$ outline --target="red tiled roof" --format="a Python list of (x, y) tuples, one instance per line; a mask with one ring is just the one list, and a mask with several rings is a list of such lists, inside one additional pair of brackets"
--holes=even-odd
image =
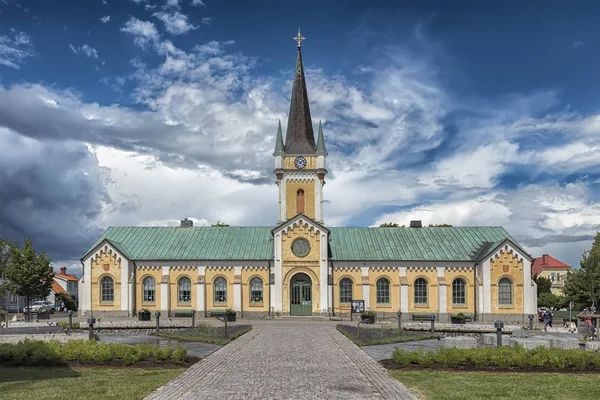
[(57, 282), (53, 282), (52, 285), (52, 291), (56, 294), (62, 293), (63, 294), (68, 294)]
[(563, 268), (572, 269), (572, 267), (557, 259), (546, 254), (541, 257), (534, 258), (532, 266), (532, 276), (534, 276), (546, 268)]
[(56, 274), (54, 275), (56, 278), (60, 278), (69, 281), (76, 281), (80, 280), (74, 275), (70, 274), (54, 273)]

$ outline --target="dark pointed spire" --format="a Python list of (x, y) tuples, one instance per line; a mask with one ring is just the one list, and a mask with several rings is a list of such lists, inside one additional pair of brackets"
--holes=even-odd
[(283, 155), (284, 155), (284, 146), (282, 134), (281, 124), (280, 119), (278, 123), (278, 128), (276, 140), (276, 145), (275, 150), (273, 154), (274, 156)]
[(303, 38), (299, 30), (298, 37), (302, 39), (295, 38), (298, 42), (298, 49), (295, 74), (293, 84), (289, 116), (286, 135), (285, 146), (285, 152), (289, 154), (315, 154), (317, 145), (315, 143), (306, 85), (303, 67), (300, 43)]
[(324, 155), (326, 156), (328, 154), (326, 150), (324, 137), (323, 132), (322, 124), (320, 119), (319, 123), (319, 127), (317, 145), (317, 155)]

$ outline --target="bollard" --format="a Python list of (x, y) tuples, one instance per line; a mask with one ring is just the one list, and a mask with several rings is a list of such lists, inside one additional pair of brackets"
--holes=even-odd
[(89, 318), (88, 319), (87, 321), (89, 325), (89, 340), (93, 340), (94, 338), (94, 325), (96, 321), (96, 320), (93, 316)]
[(495, 321), (495, 327), (497, 331), (497, 347), (501, 347), (502, 345), (502, 335), (503, 321)]
[(398, 311), (397, 315), (398, 319), (397, 324), (399, 326), (397, 326), (399, 330), (403, 329), (401, 327), (401, 320), (402, 312), (400, 311)]
[(225, 325), (225, 339), (228, 339), (228, 325), (227, 321), (224, 321)]
[(534, 316), (533, 314), (529, 314), (528, 316), (529, 320), (529, 330), (534, 330), (533, 325)]
[(69, 331), (73, 330), (72, 329), (72, 318), (73, 312), (74, 311), (70, 310), (68, 312), (69, 317), (69, 321), (68, 325), (69, 327)]
[(192, 328), (195, 328), (195, 313), (196, 315), (195, 310), (192, 314)]
[(435, 333), (435, 314), (431, 314), (430, 316), (431, 324), (431, 333)]
[(160, 330), (160, 321), (159, 323), (161, 313), (159, 312), (161, 311), (156, 311), (155, 314), (156, 325), (155, 332), (158, 334)]

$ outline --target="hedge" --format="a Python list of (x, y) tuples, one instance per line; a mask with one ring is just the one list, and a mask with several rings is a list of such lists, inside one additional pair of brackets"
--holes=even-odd
[(417, 351), (411, 352), (396, 348), (393, 353), (392, 358), (393, 362), (399, 367), (417, 366), (422, 367), (455, 368), (461, 367), (471, 369), (527, 370), (535, 369), (556, 371), (561, 370), (577, 371), (596, 370), (600, 369), (600, 352), (575, 349), (568, 350), (543, 347), (529, 350), (519, 347), (510, 347), (492, 348), (488, 347), (470, 349), (444, 348), (434, 351), (425, 352), (422, 348)]
[(109, 364), (118, 364), (131, 365), (139, 362), (166, 363), (177, 363), (184, 362), (188, 352), (181, 346), (176, 349), (169, 347), (160, 348), (149, 344), (140, 344), (136, 345), (99, 343), (95, 341), (73, 340), (62, 345), (57, 341), (46, 342), (42, 341), (25, 340), (15, 344), (0, 344), (0, 364), (27, 366), (33, 366), (63, 364), (69, 362), (98, 365)]

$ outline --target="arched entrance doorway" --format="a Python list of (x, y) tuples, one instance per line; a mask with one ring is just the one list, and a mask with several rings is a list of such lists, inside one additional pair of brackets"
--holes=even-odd
[(290, 284), (291, 289), (290, 296), (290, 315), (295, 316), (308, 316), (312, 315), (312, 282), (309, 276), (303, 273), (298, 273), (292, 277)]

